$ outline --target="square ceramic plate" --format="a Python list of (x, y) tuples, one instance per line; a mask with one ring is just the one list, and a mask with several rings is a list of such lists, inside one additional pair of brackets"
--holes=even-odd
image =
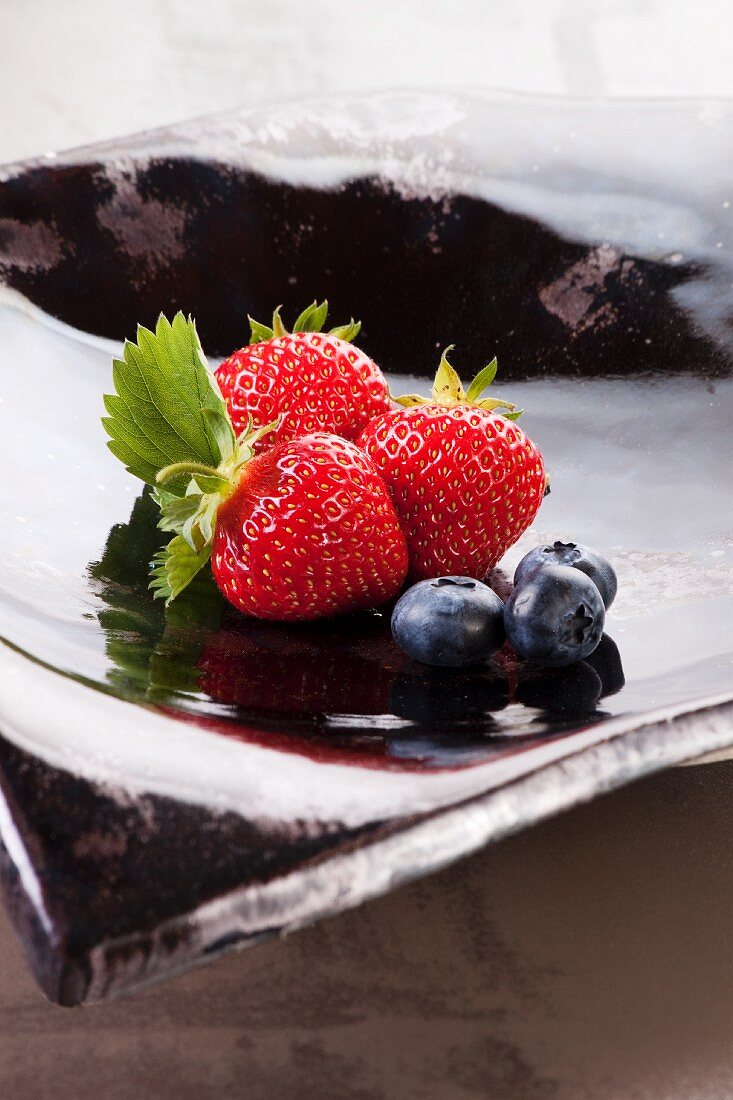
[[(0, 175), (0, 523), (0, 819), (7, 900), (35, 972), (49, 997), (67, 1005), (127, 992), (224, 950), (286, 931), (375, 895), (506, 833), (642, 774), (733, 744), (733, 585), (730, 494), (733, 243), (733, 107), (719, 103), (574, 103), (479, 94), (400, 93), (221, 116), (7, 168)], [(211, 357), (224, 355), (247, 340), (246, 314), (265, 316), (281, 301), (286, 314), (325, 295), (335, 316), (363, 318), (363, 344), (403, 390), (432, 374), (440, 348), (451, 342), (464, 376), (498, 354), (502, 393), (526, 409), (523, 424), (544, 452), (554, 486), (533, 527), (492, 579), (503, 593), (518, 556), (544, 539), (573, 537), (612, 554), (621, 585), (600, 651), (573, 670), (507, 679), (500, 671), (436, 675), (405, 664), (389, 638), (388, 616), (376, 614), (296, 629), (249, 622), (227, 610), (209, 583), (200, 584), (166, 612), (149, 596), (147, 565), (159, 542), (150, 501), (107, 451), (99, 419), (119, 341), (162, 311), (191, 311)]]

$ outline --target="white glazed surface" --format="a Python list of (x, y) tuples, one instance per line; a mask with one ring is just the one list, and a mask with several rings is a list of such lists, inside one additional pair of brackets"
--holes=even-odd
[[(536, 127), (537, 102), (524, 97), (403, 91), (234, 113), (211, 122), (204, 119), (130, 139), (124, 156), (106, 146), (117, 194), (109, 203), (134, 201), (135, 160), (205, 147), (206, 155), (290, 181), (332, 187), (358, 174), (377, 175), (410, 195), (439, 195), (458, 189), (544, 221), (558, 233), (597, 244), (599, 264), (605, 255), (601, 228), (645, 258), (682, 263), (681, 241), (721, 271), (733, 253), (728, 186), (733, 140), (728, 108), (722, 103), (647, 104), (641, 111), (622, 104), (543, 104), (543, 127)], [(607, 705), (611, 714), (646, 713), (725, 698), (731, 685), (730, 639), (721, 600), (733, 605), (733, 537), (723, 501), (727, 491), (725, 452), (733, 384), (678, 377), (662, 385), (652, 380), (538, 381), (502, 387), (506, 396), (529, 409), (525, 424), (545, 454), (558, 489), (546, 500), (537, 523), (503, 563), (509, 571), (528, 546), (549, 537), (577, 537), (612, 554), (622, 585), (607, 625), (622, 649), (628, 687)], [(10, 469), (19, 444), (26, 447), (26, 477), (7, 480), (1, 505), (5, 535), (0, 552), (0, 579), (6, 603), (4, 634), (18, 649), (55, 668), (103, 685), (108, 672), (103, 637), (95, 622), (98, 603), (85, 577), (87, 566), (100, 555), (110, 527), (126, 520), (139, 487), (107, 452), (102, 431), (89, 430), (102, 412), (101, 394), (110, 388), (113, 342), (87, 336), (50, 319), (15, 293), (5, 291), (0, 302), (0, 335), (6, 363), (24, 366), (4, 371), (0, 390), (0, 460)], [(89, 744), (89, 729), (68, 721), (28, 722), (21, 691), (14, 716), (5, 711), (11, 737), (33, 728), (34, 750), (113, 783), (180, 793), (185, 799), (242, 800), (236, 775), (216, 759), (246, 751), (206, 732), (185, 729), (193, 748), (167, 772), (154, 740), (114, 734), (115, 720)], [(423, 789), (434, 806), (486, 789), (481, 767), (464, 776), (373, 777), (380, 813), (399, 813)], [(727, 345), (733, 332), (716, 284), (701, 276), (676, 292), (695, 298), (695, 316)], [(325, 782), (320, 793), (298, 788), (310, 812), (341, 815), (350, 803)], [(292, 787), (287, 755), (267, 764), (271, 789)], [(129, 233), (139, 232), (140, 217), (166, 214), (138, 207), (129, 213)], [(688, 147), (699, 149), (707, 171), (700, 175), (684, 154)], [(702, 449), (696, 444), (701, 417), (716, 446)], [(660, 482), (658, 455), (669, 452), (674, 472)], [(90, 696), (89, 706), (112, 710), (130, 705)], [(511, 733), (523, 722), (510, 708), (500, 720)], [(73, 150), (52, 160), (72, 163), (86, 158), (85, 150)], [(47, 521), (64, 499), (62, 532)], [(564, 739), (549, 756), (572, 751), (574, 739)], [(360, 778), (368, 811), (370, 780)], [(247, 745), (252, 757), (274, 755)], [(145, 715), (163, 728), (172, 720)], [(655, 643), (662, 633), (667, 639), (663, 654)], [(12, 655), (16, 678), (23, 661)], [(513, 757), (512, 770), (527, 764)], [(60, 692), (84, 690), (68, 684)], [(490, 774), (505, 778), (503, 766)]]
[[(543, 539), (568, 535), (568, 502), (584, 523), (584, 539), (611, 552), (620, 575), (620, 592), (607, 624), (622, 649), (628, 687), (604, 705), (620, 719), (508, 758), (455, 773), (399, 774), (310, 761), (254, 745), (245, 745), (143, 709), (89, 690), (0, 647), (4, 679), (2, 718), (5, 735), (51, 763), (107, 785), (139, 794), (155, 792), (260, 818), (337, 820), (349, 825), (457, 803), (607, 738), (623, 728), (625, 712), (636, 706), (640, 716), (627, 724), (645, 724), (659, 716), (726, 700), (725, 669), (731, 665), (730, 638), (721, 600), (733, 604), (733, 546), (718, 502), (725, 491), (726, 469), (711, 452), (705, 466), (681, 467), (673, 483), (657, 485), (652, 455), (671, 440), (683, 442), (691, 408), (704, 404), (712, 431), (723, 436), (731, 382), (718, 383), (716, 403), (708, 402), (705, 383), (681, 378), (663, 389), (655, 382), (534, 382), (504, 387), (507, 396), (532, 409), (533, 434), (551, 462), (558, 489), (546, 500), (538, 523), (506, 557), (508, 572), (528, 547)], [(18, 437), (12, 426), (33, 410), (26, 465), (36, 490), (29, 495), (25, 478), (7, 482), (1, 511), (5, 536), (0, 557), (0, 588), (5, 604), (4, 635), (15, 647), (50, 666), (105, 687), (108, 663), (95, 615), (100, 605), (85, 577), (88, 564), (100, 554), (110, 526), (126, 519), (139, 486), (107, 451), (102, 434), (87, 429), (101, 414), (101, 394), (109, 388), (114, 343), (81, 334), (44, 316), (13, 292), (5, 292), (0, 307), (0, 339), (9, 361), (26, 363), (25, 370), (5, 372), (0, 395), (0, 462), (11, 464)], [(675, 526), (677, 498), (695, 498), (697, 525), (692, 543), (687, 527)], [(520, 706), (497, 716), (508, 734), (527, 721)], [(47, 522), (56, 509), (62, 493), (67, 521), (60, 532)], [(639, 542), (613, 546), (618, 531), (634, 532)], [(565, 456), (564, 438), (571, 431), (576, 439), (571, 458)], [(664, 652), (655, 647), (661, 629), (669, 637)], [(682, 607), (685, 611), (685, 632), (674, 630)], [(415, 383), (402, 377), (395, 388), (410, 389)], [(720, 749), (719, 732), (706, 748)], [(646, 409), (653, 404), (656, 415), (650, 424)], [(666, 507), (659, 493), (672, 494)]]

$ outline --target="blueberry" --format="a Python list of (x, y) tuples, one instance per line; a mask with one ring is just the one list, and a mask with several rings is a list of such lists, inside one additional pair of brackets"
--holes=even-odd
[(561, 667), (582, 659), (592, 653), (598, 645), (603, 631), (605, 612), (600, 594), (594, 583), (582, 571), (565, 566), (548, 566), (533, 570), (515, 589), (505, 606), (504, 621), (508, 641), (519, 655), (550, 667)]
[(428, 665), (456, 667), (478, 663), (498, 650), (504, 642), (503, 603), (489, 587), (481, 582), (467, 577), (443, 577), (419, 582), (404, 593), (395, 606), (391, 621), (392, 633), (397, 644), (413, 659)]
[(516, 587), (535, 569), (547, 566), (570, 566), (583, 572), (592, 580), (598, 589), (606, 609), (611, 606), (617, 591), (617, 580), (615, 572), (609, 561), (595, 550), (572, 542), (556, 541), (552, 544), (546, 544), (532, 550), (519, 562), (514, 575), (514, 583)]

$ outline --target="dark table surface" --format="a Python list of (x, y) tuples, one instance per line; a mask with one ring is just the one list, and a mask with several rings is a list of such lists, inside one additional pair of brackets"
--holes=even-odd
[(379, 1100), (396, 1096), (402, 1100), (586, 1100), (716, 1100), (733, 1095), (733, 938), (732, 762), (664, 772), (511, 838), (426, 880), (289, 937), (231, 956), (127, 1000), (74, 1010), (51, 1007), (37, 990), (7, 920), (0, 917), (0, 1097), (16, 1100), (44, 1100), (72, 1094), (80, 1100), (227, 1100), (236, 1096), (254, 1100)]

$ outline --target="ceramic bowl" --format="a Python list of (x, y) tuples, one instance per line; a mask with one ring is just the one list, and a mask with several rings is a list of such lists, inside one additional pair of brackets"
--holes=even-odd
[[(733, 547), (730, 498), (733, 241), (733, 107), (721, 102), (571, 102), (477, 93), (402, 92), (219, 116), (5, 168), (0, 174), (0, 516), (0, 766), (3, 873), (10, 911), (47, 996), (66, 1005), (126, 993), (232, 947), (278, 934), (362, 901), (552, 813), (651, 771), (733, 745)], [(598, 652), (573, 670), (438, 673), (407, 663), (392, 644), (386, 611), (298, 628), (259, 623), (234, 615), (205, 580), (165, 612), (148, 591), (148, 563), (160, 542), (151, 501), (108, 452), (99, 420), (119, 342), (162, 312), (192, 312), (212, 361), (247, 341), (247, 314), (264, 317), (281, 301), (286, 318), (315, 297), (329, 299), (333, 317), (361, 316), (363, 346), (388, 371), (395, 393), (426, 384), (446, 343), (465, 377), (496, 353), (501, 393), (526, 409), (522, 424), (544, 453), (553, 484), (533, 527), (491, 577), (500, 594), (507, 594), (514, 565), (527, 549), (548, 539), (574, 538), (609, 554), (621, 584)]]

